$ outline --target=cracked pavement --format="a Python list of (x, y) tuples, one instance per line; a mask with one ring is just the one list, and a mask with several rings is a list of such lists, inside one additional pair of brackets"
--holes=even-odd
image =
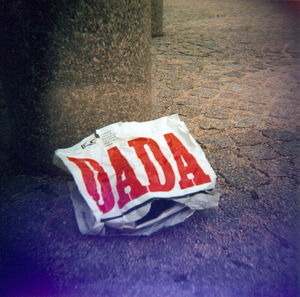
[(164, 36), (153, 39), (153, 118), (178, 113), (202, 147), (218, 176), (218, 191), (222, 194), (219, 208), (199, 211), (180, 225), (160, 231), (149, 237), (119, 237), (105, 238), (80, 235), (66, 184), (67, 178), (42, 176), (7, 176), (1, 188), (1, 296), (14, 297), (33, 297), (56, 296), (60, 297), (95, 296), (109, 297), (120, 296), (135, 296), (264, 297), (300, 297), (299, 270), (299, 184), (300, 168), (299, 147), (300, 143), (299, 98), (300, 90), (299, 1), (215, 0), (165, 0)]

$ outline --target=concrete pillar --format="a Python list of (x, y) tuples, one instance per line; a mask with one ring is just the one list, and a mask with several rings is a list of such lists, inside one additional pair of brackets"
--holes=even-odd
[(52, 156), (55, 149), (71, 146), (86, 136), (92, 134), (96, 129), (117, 121), (134, 120), (140, 121), (149, 119), (151, 110), (150, 85), (150, 41), (151, 35), (150, 16), (150, 0), (76, 0), (72, 1), (62, 0), (37, 0), (33, 1), (21, 0), (3, 1), (1, 32), (2, 45), (0, 50), (1, 58), (1, 79), (3, 83), (3, 89), (13, 122), (12, 127), (12, 147), (15, 154), (13, 158), (19, 158), (24, 167), (46, 172), (53, 170)]
[(163, 34), (163, 0), (151, 0), (151, 27), (152, 35), (153, 37), (162, 36)]

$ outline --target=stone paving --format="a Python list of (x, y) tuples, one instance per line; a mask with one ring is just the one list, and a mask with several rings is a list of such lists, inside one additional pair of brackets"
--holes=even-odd
[(1, 280), (6, 282), (0, 296), (16, 297), (27, 296), (33, 297), (56, 296), (68, 297), (91, 296), (133, 296), (266, 297), (300, 297), (299, 268), (299, 178), (300, 168), (299, 147), (300, 143), (299, 100), (300, 91), (298, 23), (299, 2), (240, 0), (186, 0), (165, 0), (164, 29), (165, 36), (153, 39), (153, 95), (154, 105), (153, 118), (178, 113), (202, 147), (218, 176), (218, 191), (222, 194), (219, 208), (197, 212), (184, 223), (161, 231), (149, 237), (127, 238), (104, 238), (79, 235), (66, 185), (67, 178), (53, 178), (45, 176), (27, 176), (7, 177), (2, 188), (1, 228), (2, 250)]

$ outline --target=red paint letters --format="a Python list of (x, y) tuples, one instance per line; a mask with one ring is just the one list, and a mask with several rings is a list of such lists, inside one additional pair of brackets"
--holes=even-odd
[[(167, 192), (172, 190), (175, 185), (175, 174), (171, 165), (161, 150), (158, 144), (152, 138), (138, 138), (128, 141), (128, 145), (133, 148), (137, 156), (143, 165), (146, 174), (148, 178), (149, 184), (145, 185), (141, 184), (134, 171), (127, 160), (116, 146), (107, 150), (111, 164), (115, 171), (117, 183), (116, 187), (119, 197), (117, 203), (119, 208), (123, 207), (129, 202), (140, 197), (148, 192)], [(108, 175), (100, 164), (93, 159), (68, 157), (68, 160), (74, 163), (80, 169), (85, 186), (88, 193), (96, 202), (99, 209), (102, 213), (106, 213), (110, 211), (116, 203), (114, 198), (110, 181)], [(179, 183), (180, 188), (184, 189), (211, 182), (209, 175), (205, 174), (196, 159), (173, 133), (167, 133), (164, 137), (175, 160), (180, 178)], [(152, 155), (159, 165), (164, 176), (163, 182), (159, 179), (159, 174), (147, 151), (151, 151)]]

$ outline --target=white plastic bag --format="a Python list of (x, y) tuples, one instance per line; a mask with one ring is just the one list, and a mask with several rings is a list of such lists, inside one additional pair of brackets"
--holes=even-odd
[(85, 234), (109, 234), (148, 235), (161, 228), (177, 224), (183, 221), (196, 210), (218, 206), (219, 196), (209, 193), (214, 189), (216, 182), (216, 176), (199, 144), (193, 139), (186, 126), (176, 114), (147, 122), (119, 122), (97, 130), (94, 134), (87, 137), (77, 144), (69, 148), (55, 150), (54, 164), (68, 171), (73, 175), (76, 185), (70, 183), (70, 190), (76, 216), (80, 231)]

